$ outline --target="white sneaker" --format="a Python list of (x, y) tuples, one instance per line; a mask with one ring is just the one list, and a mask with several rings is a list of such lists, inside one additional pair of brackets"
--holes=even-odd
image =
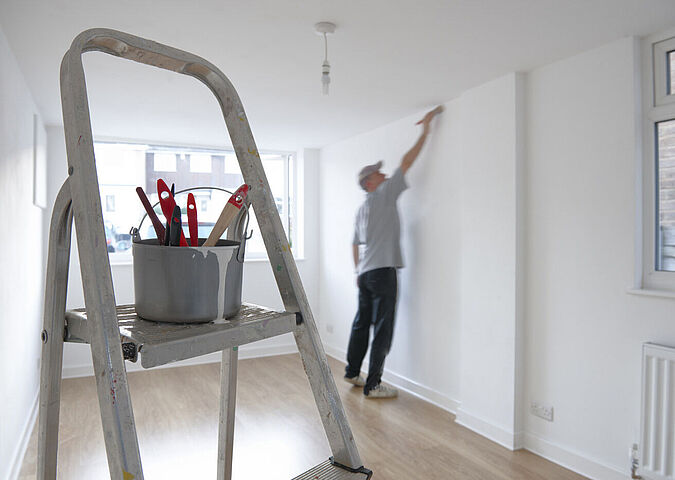
[(358, 375), (354, 377), (349, 377), (345, 376), (343, 377), (346, 382), (358, 387), (362, 387), (365, 386), (366, 382), (364, 378), (360, 375)]
[(396, 388), (387, 386), (382, 384), (380, 384), (370, 390), (365, 396), (370, 399), (375, 398), (393, 398), (398, 396), (398, 391)]

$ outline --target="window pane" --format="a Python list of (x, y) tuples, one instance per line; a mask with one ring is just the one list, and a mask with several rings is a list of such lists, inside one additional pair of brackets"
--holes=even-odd
[(657, 123), (657, 142), (658, 146), (657, 167), (657, 217), (658, 223), (656, 231), (656, 270), (665, 271), (675, 271), (675, 119)]
[(101, 199), (107, 247), (111, 260), (122, 261), (130, 261), (131, 237), (129, 233), (131, 227), (137, 225), (144, 210), (136, 195), (135, 188), (140, 185), (144, 185), (145, 171), (146, 146), (138, 145), (94, 143), (95, 154)]
[(672, 52), (668, 52), (667, 79), (667, 94), (670, 95), (675, 91), (675, 51), (670, 51)]

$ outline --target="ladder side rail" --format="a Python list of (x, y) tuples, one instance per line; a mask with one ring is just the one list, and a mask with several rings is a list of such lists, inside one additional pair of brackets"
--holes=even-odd
[(326, 359), (325, 351), (293, 256), (256, 147), (251, 130), (238, 97), (236, 97), (236, 108), (223, 111), (228, 129), (245, 181), (252, 187), (248, 195), (254, 209), (275, 278), (286, 310), (301, 313), (302, 322), (295, 329), (294, 334), (327, 437), (335, 462), (356, 469), (363, 466), (331, 371)]
[(57, 473), (58, 434), (60, 409), (60, 394), (63, 356), (64, 329), (72, 224), (72, 214), (70, 190), (67, 179), (58, 194), (53, 209), (50, 224), (43, 319), (38, 432), (38, 455), (37, 476), (38, 480), (55, 480)]
[[(232, 84), (220, 70), (202, 58), (177, 49), (121, 32), (107, 29), (92, 29), (81, 33), (73, 42), (71, 52), (79, 58), (83, 52), (95, 50), (195, 77), (207, 86), (215, 95), (221, 107), (229, 134), (245, 180), (252, 188), (249, 195), (258, 219), (261, 232), (286, 311), (299, 312), (304, 320), (295, 333), (296, 338), (335, 461), (341, 464), (356, 468), (362, 466), (358, 452), (331, 373), (312, 313), (273, 198), (242, 104)], [(87, 153), (77, 163), (90, 162), (88, 169), (93, 170), (88, 176), (95, 179), (91, 132), (85, 93), (81, 107), (86, 114), (86, 135), (67, 135), (67, 143), (73, 144), (72, 149), (79, 148)], [(103, 237), (102, 220), (97, 218), (101, 230), (95, 233)], [(100, 215), (100, 199), (96, 197), (97, 209)], [(80, 85), (85, 86), (83, 73)], [(82, 70), (80, 58), (78, 70)], [(88, 190), (97, 189), (97, 184)], [(109, 267), (106, 254), (105, 263)], [(78, 227), (78, 246), (80, 241)]]
[(90, 344), (109, 469), (111, 478), (142, 480), (143, 476), (140, 456), (119, 333), (112, 279), (106, 244), (94, 154), (88, 102), (81, 54), (75, 42), (64, 56), (61, 66), (61, 92), (64, 126), (74, 218), (76, 227), (80, 266), (90, 334)]

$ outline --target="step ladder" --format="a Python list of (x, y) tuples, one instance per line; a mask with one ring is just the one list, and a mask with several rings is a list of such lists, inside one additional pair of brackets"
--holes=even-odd
[[(56, 479), (61, 376), (64, 341), (88, 343), (91, 349), (110, 475), (113, 480), (142, 480), (143, 473), (124, 360), (139, 359), (145, 369), (222, 350), (217, 479), (231, 479), (238, 351), (237, 346), (293, 331), (332, 453), (329, 459), (295, 478), (299, 480), (367, 480), (373, 473), (364, 468), (331, 373), (312, 313), (273, 198), (241, 101), (227, 77), (212, 64), (195, 55), (142, 38), (110, 29), (91, 29), (78, 34), (61, 63), (61, 93), (69, 174), (56, 199), (51, 219), (46, 280), (39, 413), (38, 458), (38, 480)], [(284, 306), (283, 313), (245, 303), (237, 316), (228, 322), (191, 325), (162, 324), (146, 321), (137, 316), (133, 305), (116, 306), (106, 244), (95, 161), (82, 54), (91, 51), (98, 51), (194, 77), (206, 85), (218, 99), (245, 182), (252, 186), (248, 199), (255, 212)], [(85, 309), (65, 312), (72, 223), (74, 219), (85, 300)]]

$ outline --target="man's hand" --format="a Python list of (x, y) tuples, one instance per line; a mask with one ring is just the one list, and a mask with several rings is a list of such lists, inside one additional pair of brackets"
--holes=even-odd
[(422, 124), (424, 129), (425, 134), (429, 132), (431, 122), (434, 117), (444, 111), (444, 108), (441, 104), (434, 109), (428, 112), (421, 120), (416, 123), (416, 125)]

